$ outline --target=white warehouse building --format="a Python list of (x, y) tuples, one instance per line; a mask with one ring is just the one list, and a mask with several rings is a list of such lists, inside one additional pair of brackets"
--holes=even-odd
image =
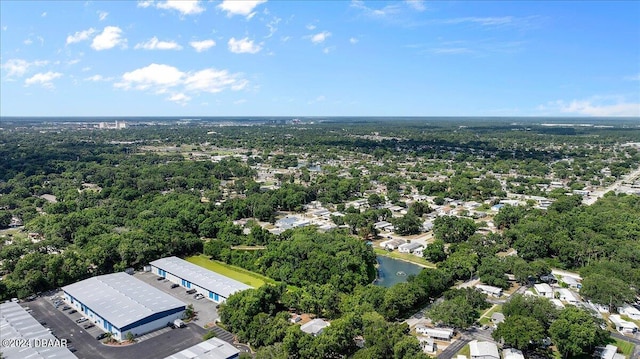
[[(53, 336), (50, 330), (44, 327), (21, 306), (15, 302), (7, 302), (0, 304), (0, 341), (3, 343), (0, 349), (3, 358), (10, 359), (76, 359), (78, 358), (65, 347), (65, 343)], [(17, 343), (23, 343), (23, 345), (6, 345), (9, 343)]]
[(80, 313), (106, 332), (111, 332), (114, 339), (124, 340), (129, 332), (136, 336), (164, 327), (169, 322), (182, 318), (186, 307), (185, 303), (127, 274), (121, 272), (94, 277), (63, 287), (65, 300)]
[(150, 263), (152, 273), (165, 278), (172, 282), (180, 285), (185, 288), (194, 289), (205, 297), (215, 302), (220, 303), (224, 301), (233, 294), (240, 291), (253, 288), (245, 284), (212, 271), (176, 257), (166, 257), (154, 261)]

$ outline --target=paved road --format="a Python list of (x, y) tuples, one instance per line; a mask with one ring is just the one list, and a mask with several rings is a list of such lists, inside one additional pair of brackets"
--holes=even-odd
[(52, 333), (59, 338), (71, 340), (70, 344), (78, 350), (74, 354), (81, 359), (121, 359), (125, 358), (146, 359), (154, 359), (163, 358), (202, 342), (202, 337), (206, 331), (198, 326), (190, 324), (185, 328), (172, 330), (139, 343), (120, 347), (115, 347), (104, 345), (71, 320), (63, 313), (57, 309), (45, 298), (40, 298), (24, 304), (34, 310), (32, 314), (37, 320), (47, 322), (46, 327), (52, 328)]
[(445, 350), (438, 355), (438, 359), (450, 359), (454, 357), (459, 350), (460, 350), (472, 340), (468, 338), (462, 338), (457, 340), (453, 343), (454, 344), (449, 345)]
[(618, 180), (608, 187), (601, 190), (597, 190), (591, 193), (590, 196), (583, 199), (583, 203), (590, 205), (596, 202), (599, 198), (603, 197), (605, 193), (616, 190), (622, 186), (623, 182), (632, 182), (640, 177), (640, 167)]

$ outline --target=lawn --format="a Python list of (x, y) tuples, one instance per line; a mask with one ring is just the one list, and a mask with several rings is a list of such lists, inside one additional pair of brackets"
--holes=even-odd
[(632, 353), (633, 355), (634, 345), (631, 343), (620, 339), (614, 338), (610, 338), (614, 340), (612, 341), (614, 342), (610, 343), (618, 347), (618, 351), (622, 353), (626, 358), (631, 358)]
[(387, 256), (392, 258), (402, 260), (416, 264), (423, 267), (430, 268), (436, 268), (435, 264), (428, 261), (423, 258), (415, 256), (415, 255), (407, 253), (401, 253), (394, 251), (390, 252), (386, 250), (379, 248), (374, 248), (375, 253), (379, 255)]
[(484, 314), (482, 314), (479, 321), (481, 325), (491, 324), (491, 316), (496, 312), (501, 312), (502, 308), (502, 305), (493, 305), (492, 307), (487, 310)]
[(184, 259), (189, 262), (223, 275), (253, 287), (258, 288), (266, 283), (273, 284), (277, 283), (272, 279), (244, 269), (217, 261), (210, 260), (206, 255), (198, 255), (196, 256), (188, 257)]
[(470, 347), (468, 344), (466, 345), (456, 353), (456, 357), (458, 355), (463, 355), (467, 357), (468, 359), (470, 356)]

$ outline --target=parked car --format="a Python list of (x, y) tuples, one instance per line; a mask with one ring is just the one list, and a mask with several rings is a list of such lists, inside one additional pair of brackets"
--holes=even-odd
[(159, 277), (155, 280), (160, 281), (164, 280), (164, 278), (163, 277)]
[(79, 324), (84, 322), (88, 321), (88, 319), (83, 317), (84, 318), (77, 319), (76, 322), (77, 323)]
[(69, 351), (73, 353), (77, 351), (77, 349), (75, 347), (71, 346), (67, 346), (67, 348)]
[(107, 333), (102, 333), (96, 336), (97, 341), (98, 340), (100, 340), (106, 338), (108, 336)]
[(172, 290), (173, 289), (179, 287), (179, 286), (180, 285), (175, 283), (171, 285)]
[(203, 297), (205, 296), (200, 293), (198, 293), (194, 295), (194, 298), (198, 300), (205, 298)]
[(84, 328), (85, 329), (89, 329), (93, 327), (94, 327), (96, 326), (92, 323), (91, 323), (84, 325), (83, 329)]
[(197, 292), (197, 290), (195, 289), (190, 289), (185, 292), (188, 294), (193, 294)]
[(74, 310), (69, 311), (69, 314), (73, 314), (77, 313), (77, 310), (74, 309)]
[(62, 309), (64, 311), (71, 309), (71, 307), (69, 306), (63, 306)]

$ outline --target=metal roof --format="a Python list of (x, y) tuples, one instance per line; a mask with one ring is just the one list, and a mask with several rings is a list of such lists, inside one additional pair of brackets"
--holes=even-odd
[(500, 358), (496, 344), (491, 342), (473, 340), (473, 341), (469, 342), (470, 354), (471, 358), (478, 357), (492, 357), (498, 359)]
[(152, 265), (185, 280), (190, 282), (207, 290), (214, 292), (227, 298), (234, 293), (240, 291), (253, 288), (245, 284), (217, 273), (173, 256), (159, 259), (150, 263)]
[(225, 359), (232, 358), (241, 352), (232, 345), (217, 338), (212, 338), (208, 340), (167, 357), (164, 359)]
[(315, 335), (320, 333), (326, 327), (330, 325), (330, 323), (321, 319), (314, 319), (312, 320), (302, 325), (301, 325), (300, 329), (304, 332), (309, 334), (313, 334)]
[(51, 343), (55, 343), (56, 338), (23, 308), (18, 303), (10, 302), (0, 304), (0, 338), (4, 344), (4, 340), (19, 339), (27, 340), (30, 345), (8, 346), (2, 346), (2, 353), (5, 359), (76, 359), (78, 358), (65, 347), (59, 346), (35, 346), (39, 341)]
[(62, 289), (97, 314), (118, 328), (122, 328), (152, 315), (186, 306), (183, 302), (165, 293), (134, 277), (123, 272), (119, 272), (90, 278), (64, 287)]

